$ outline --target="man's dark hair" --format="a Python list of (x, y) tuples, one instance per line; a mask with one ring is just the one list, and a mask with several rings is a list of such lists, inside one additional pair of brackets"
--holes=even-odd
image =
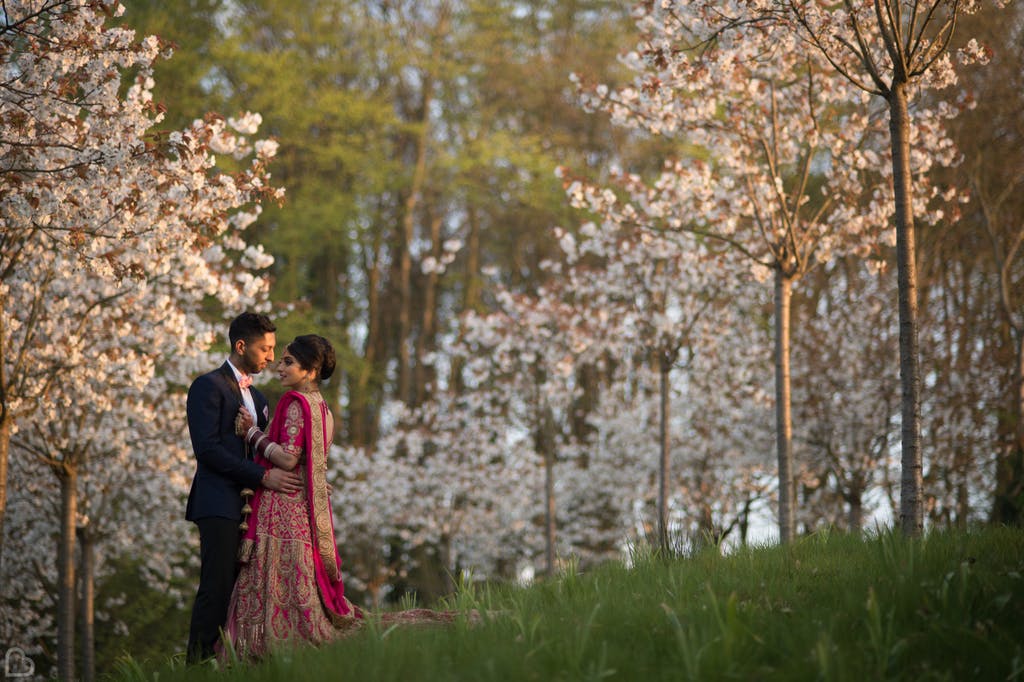
[(229, 342), (233, 350), (237, 340), (244, 340), (248, 345), (268, 333), (276, 332), (276, 327), (266, 314), (246, 312), (236, 317), (231, 323), (229, 329)]

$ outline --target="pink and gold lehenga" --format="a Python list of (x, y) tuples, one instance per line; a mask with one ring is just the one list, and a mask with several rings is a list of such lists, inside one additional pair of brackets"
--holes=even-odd
[[(241, 567), (231, 598), (225, 632), (238, 657), (246, 659), (260, 658), (275, 650), (303, 642), (321, 644), (351, 634), (361, 627), (365, 615), (345, 598), (326, 477), (330, 441), (328, 407), (320, 394), (289, 391), (280, 399), (268, 431), (269, 439), (300, 459), (295, 471), (301, 472), (306, 485), (296, 493), (285, 494), (261, 488), (253, 495), (248, 526), (244, 531), (239, 554)], [(418, 609), (380, 615), (384, 623), (445, 623), (454, 620), (454, 613)], [(269, 469), (273, 464), (257, 454), (255, 460)]]
[[(335, 639), (358, 628), (362, 614), (346, 599), (340, 570), (341, 560), (336, 548), (326, 475), (330, 435), (328, 431), (328, 407), (320, 394), (289, 391), (280, 399), (268, 432), (271, 441), (300, 458), (296, 469), (305, 479), (304, 488), (290, 495), (260, 488), (253, 495), (248, 526), (243, 535), (239, 556), (241, 567), (231, 599), (225, 631), (238, 655), (244, 658), (258, 658), (279, 647), (305, 641), (318, 644)], [(268, 469), (272, 464), (258, 454), (255, 459)]]

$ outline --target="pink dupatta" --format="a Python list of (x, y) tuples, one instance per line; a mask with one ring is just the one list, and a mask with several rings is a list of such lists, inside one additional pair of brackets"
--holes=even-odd
[[(332, 621), (338, 625), (363, 616), (344, 596), (344, 588), (340, 568), (342, 562), (335, 543), (333, 518), (326, 481), (327, 457), (330, 441), (327, 431), (327, 404), (322, 400), (317, 401), (315, 410), (306, 395), (296, 391), (287, 391), (278, 403), (267, 434), (274, 443), (283, 444), (291, 440), (285, 430), (286, 415), (289, 406), (294, 402), (300, 406), (303, 416), (303, 429), (301, 444), (306, 457), (305, 462), (307, 501), (316, 580), (321, 601)], [(261, 498), (266, 489), (260, 488), (256, 490), (250, 503), (252, 508), (249, 524), (242, 538), (243, 556), (248, 556), (255, 542)], [(273, 464), (258, 454), (254, 460), (265, 468), (271, 468)]]

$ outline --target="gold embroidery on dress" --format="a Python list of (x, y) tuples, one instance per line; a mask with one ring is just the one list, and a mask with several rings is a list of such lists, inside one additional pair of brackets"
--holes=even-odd
[(301, 405), (296, 401), (292, 401), (287, 408), (284, 430), (286, 437), (285, 441), (281, 445), (287, 454), (297, 456), (301, 459), (304, 444), (299, 436), (302, 430), (304, 420)]
[(315, 525), (315, 542), (327, 574), (333, 580), (340, 580), (340, 571), (337, 563), (331, 519), (330, 504), (327, 492), (326, 471), (327, 471), (325, 434), (324, 430), (326, 405), (320, 393), (302, 394), (309, 400), (311, 416), (311, 451), (307, 456), (312, 475), (312, 495)]
[[(232, 640), (236, 650), (242, 657), (259, 657), (270, 651), (293, 645), (301, 641), (326, 642), (346, 635), (360, 626), (354, 616), (338, 618), (323, 608), (318, 587), (313, 576), (315, 571), (310, 542), (308, 510), (305, 489), (293, 495), (271, 494), (265, 497), (258, 515), (257, 538), (251, 562), (241, 570), (232, 598), (234, 617)], [(301, 466), (295, 470), (303, 474)]]
[[(347, 599), (349, 615), (342, 616), (325, 607), (315, 577), (314, 557), (319, 556), (328, 575), (337, 581), (340, 573), (332, 532), (331, 513), (326, 484), (326, 452), (329, 445), (325, 437), (327, 407), (320, 394), (301, 394), (310, 404), (310, 452), (305, 452), (295, 470), (306, 481), (305, 467), (311, 467), (312, 490), (301, 489), (296, 493), (288, 495), (265, 491), (257, 517), (256, 538), (249, 563), (242, 566), (232, 597), (229, 622), (229, 634), (237, 652), (242, 658), (259, 658), (268, 652), (292, 646), (301, 641), (320, 643), (347, 636), (362, 627), (355, 609)], [(299, 435), (303, 432), (302, 407), (293, 403), (286, 412), (286, 425), (291, 427), (295, 418)], [(305, 444), (301, 438), (288, 437), (288, 446), (296, 446), (303, 452)], [(313, 503), (313, 524), (310, 523), (309, 500)]]

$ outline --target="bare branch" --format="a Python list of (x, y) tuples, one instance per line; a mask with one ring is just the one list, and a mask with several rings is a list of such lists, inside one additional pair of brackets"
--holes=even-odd
[[(57, 0), (51, 4), (42, 6), (39, 10), (24, 17), (14, 22), (6, 22), (0, 26), (0, 36), (8, 31), (15, 32), (21, 32), (21, 27), (35, 19), (49, 13), (63, 5), (69, 4), (70, 0)], [(4, 2), (4, 16), (9, 19), (9, 13), (7, 9), (6, 2)]]
[(829, 51), (822, 41), (820, 36), (813, 30), (802, 11), (796, 4), (795, 0), (790, 0), (789, 6), (796, 17), (798, 22), (803, 28), (806, 35), (805, 40), (814, 46), (836, 71), (856, 87), (868, 93), (880, 96), (884, 96), (887, 90), (885, 84), (877, 77), (870, 63), (864, 61), (864, 55), (856, 48), (841, 36), (835, 36), (836, 40), (845, 47), (860, 60), (875, 84), (874, 88), (851, 72), (838, 61)]
[[(874, 0), (875, 15), (879, 33), (891, 61), (893, 70), (893, 84), (907, 81), (909, 68), (906, 62), (906, 55), (904, 55), (900, 45), (900, 39), (901, 31), (891, 10), (891, 0)], [(851, 0), (847, 0), (848, 7)]]

